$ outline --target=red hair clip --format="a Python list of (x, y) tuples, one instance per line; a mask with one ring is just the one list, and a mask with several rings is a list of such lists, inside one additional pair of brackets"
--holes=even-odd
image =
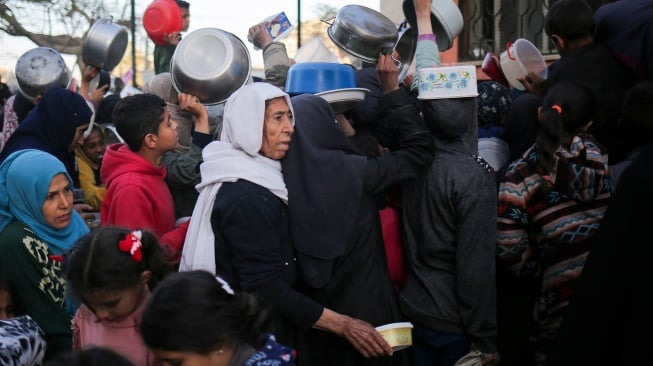
[(129, 253), (134, 261), (138, 262), (142, 262), (142, 253), (141, 249), (142, 245), (141, 239), (142, 235), (141, 231), (137, 230), (127, 234), (126, 238), (122, 240), (118, 243), (119, 250), (123, 252)]

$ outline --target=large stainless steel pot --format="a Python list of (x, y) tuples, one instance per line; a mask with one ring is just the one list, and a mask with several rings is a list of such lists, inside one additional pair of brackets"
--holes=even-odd
[(83, 42), (82, 49), (82, 59), (85, 64), (95, 66), (101, 69), (111, 70), (118, 65), (123, 57), (127, 47), (128, 41), (128, 32), (126, 27), (112, 22), (111, 18), (104, 18), (96, 20), (86, 35)]
[[(379, 53), (391, 53), (394, 46), (398, 39), (398, 32), (397, 27), (389, 18), (375, 10), (359, 5), (346, 5), (338, 11), (335, 18), (328, 19), (323, 21), (330, 25), (327, 30), (328, 35), (335, 44), (350, 54), (367, 62), (376, 63)], [(329, 23), (332, 19), (334, 23)]]
[(217, 28), (201, 28), (186, 35), (177, 46), (171, 60), (170, 67), (173, 85), (177, 91), (194, 95), (198, 97), (202, 103), (209, 105), (222, 103), (235, 91), (249, 81), (251, 74), (251, 60), (249, 52), (246, 46), (238, 37), (233, 34)]
[(29, 100), (33, 100), (44, 93), (51, 87), (55, 86), (64, 87), (68, 87), (71, 79), (71, 74), (60, 53), (51, 48), (45, 47), (39, 47), (29, 50), (19, 57), (16, 64), (15, 73), (18, 84), (18, 89), (21, 94)]

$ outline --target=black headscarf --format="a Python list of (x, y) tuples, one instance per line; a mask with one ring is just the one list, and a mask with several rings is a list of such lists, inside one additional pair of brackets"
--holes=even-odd
[(43, 96), (36, 106), (19, 125), (7, 141), (0, 154), (0, 163), (4, 161), (10, 154), (16, 151), (26, 149), (35, 149), (47, 152), (58, 158), (65, 166), (69, 175), (73, 177), (77, 176), (75, 169), (75, 153), (68, 150), (73, 141), (77, 127), (89, 123), (92, 113), (84, 98), (79, 94), (60, 87), (51, 87)]
[(323, 286), (330, 280), (332, 261), (343, 253), (353, 239), (361, 198), (363, 194), (363, 177), (367, 161), (347, 139), (335, 121), (335, 114), (330, 105), (321, 97), (310, 94), (303, 94), (292, 98), (295, 122), (295, 130), (288, 153), (281, 161), (284, 178), (288, 192), (288, 204), (292, 237), (298, 253), (298, 261), (302, 279), (316, 289)]
[(535, 143), (539, 124), (538, 109), (542, 103), (542, 99), (534, 94), (524, 93), (513, 100), (506, 114), (505, 121), (505, 139), (508, 143), (510, 148), (510, 161), (517, 159), (529, 148)]

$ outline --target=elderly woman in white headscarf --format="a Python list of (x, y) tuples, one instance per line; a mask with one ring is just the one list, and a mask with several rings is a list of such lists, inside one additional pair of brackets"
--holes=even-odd
[(166, 181), (173, 198), (176, 219), (191, 216), (198, 194), (194, 187), (200, 182), (199, 166), (202, 161), (202, 149), (214, 140), (209, 119), (208, 111), (206, 107), (202, 105), (197, 97), (189, 94), (179, 93), (174, 89), (170, 72), (157, 74), (142, 87), (144, 92), (154, 94), (164, 99), (171, 119), (176, 121), (178, 125), (177, 129), (179, 140), (179, 146), (174, 150), (164, 154), (163, 163), (167, 168)]
[(202, 182), (196, 187), (200, 192), (183, 249), (180, 270), (204, 269), (221, 276), (237, 290), (242, 290), (260, 295), (274, 312), (272, 329), (283, 344), (295, 345), (295, 331), (315, 328), (329, 331), (344, 337), (367, 358), (392, 353), (390, 346), (370, 324), (330, 310), (294, 289), (297, 279), (297, 270), (289, 228), (287, 202), (288, 198), (279, 160), (285, 156), (294, 130), (293, 111), (289, 96), (277, 87), (266, 83), (253, 83), (242, 87), (229, 97), (225, 106), (222, 140), (213, 142), (204, 149), (201, 168)]

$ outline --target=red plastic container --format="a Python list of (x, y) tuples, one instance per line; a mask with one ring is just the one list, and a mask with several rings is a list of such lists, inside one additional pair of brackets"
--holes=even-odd
[(146, 9), (143, 16), (143, 25), (150, 39), (157, 44), (162, 45), (167, 44), (163, 35), (180, 31), (182, 24), (181, 12), (175, 0), (154, 0)]

